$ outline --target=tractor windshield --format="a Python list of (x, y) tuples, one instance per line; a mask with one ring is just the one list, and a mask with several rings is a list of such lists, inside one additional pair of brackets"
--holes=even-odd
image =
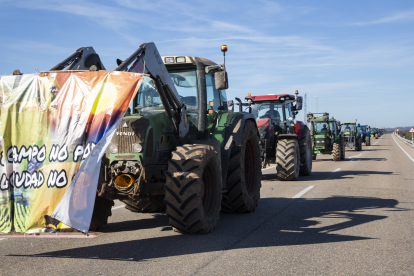
[(355, 124), (342, 124), (341, 127), (341, 132), (348, 132), (355, 131)]
[(328, 130), (328, 124), (325, 122), (314, 122), (314, 130), (316, 134), (327, 134)]
[(361, 132), (361, 131), (365, 133), (366, 131), (366, 126), (359, 126), (361, 127), (357, 127), (357, 131), (360, 132)]
[(196, 69), (191, 69), (179, 70), (169, 69), (169, 73), (171, 78), (182, 101), (187, 107), (187, 109), (198, 110), (198, 101)]
[(282, 110), (283, 106), (282, 104), (278, 102), (268, 101), (262, 101), (258, 102), (252, 102), (251, 106), (253, 115), (256, 119), (260, 119), (269, 118), (276, 124), (280, 124), (283, 120), (283, 112)]
[(132, 105), (130, 105), (130, 113), (134, 114), (139, 112), (138, 111), (164, 110), (163, 106), (154, 82), (150, 77), (145, 76), (137, 94), (133, 101)]

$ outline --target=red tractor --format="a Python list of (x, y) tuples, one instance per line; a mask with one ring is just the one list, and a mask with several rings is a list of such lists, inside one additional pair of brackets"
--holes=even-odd
[(298, 111), (302, 109), (302, 97), (298, 95), (298, 91), (295, 92), (296, 96), (287, 94), (258, 96), (247, 96), (244, 104), (239, 103), (241, 108), (243, 106), (248, 106), (249, 112), (255, 117), (260, 136), (260, 141), (262, 161), (262, 167), (264, 168), (271, 163), (276, 163), (277, 176), (279, 180), (286, 181), (292, 181), (297, 180), (299, 176), (307, 176), (311, 174), (312, 168), (312, 143), (309, 129), (304, 123), (295, 119)]

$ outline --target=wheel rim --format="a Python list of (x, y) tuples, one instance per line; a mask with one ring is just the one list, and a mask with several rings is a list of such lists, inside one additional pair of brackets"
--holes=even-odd
[(256, 163), (255, 152), (255, 150), (253, 142), (249, 140), (246, 144), (245, 155), (244, 165), (245, 177), (247, 191), (250, 196), (253, 192), (255, 188)]
[(204, 186), (202, 200), (204, 211), (206, 215), (210, 214), (213, 208), (214, 204), (213, 185), (214, 185), (214, 173), (211, 167), (210, 166), (206, 166), (203, 172), (203, 176), (202, 178)]

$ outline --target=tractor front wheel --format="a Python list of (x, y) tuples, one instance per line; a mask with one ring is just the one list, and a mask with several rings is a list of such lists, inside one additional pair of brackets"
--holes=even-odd
[[(172, 154), (172, 158), (168, 163), (167, 177), (165, 186), (166, 194), (165, 199), (166, 209), (166, 213), (169, 218), (169, 222), (173, 227), (175, 231), (183, 233), (210, 233), (215, 227), (218, 221), (221, 203), (222, 183), (222, 179), (220, 157), (216, 148), (212, 146), (203, 144), (188, 144), (178, 147)], [(221, 146), (217, 143), (216, 147)]]
[(277, 146), (276, 162), (277, 178), (281, 181), (295, 181), (299, 178), (300, 164), (300, 158), (298, 141), (293, 139), (279, 139)]
[(258, 199), (260, 198), (261, 178), (260, 151), (259, 142), (255, 124), (251, 121), (246, 121), (244, 126), (241, 146), (232, 145), (229, 161), (226, 186), (228, 190), (223, 194), (222, 205), (223, 212), (236, 213), (253, 212), (258, 204)]
[(114, 205), (114, 201), (103, 198), (96, 195), (94, 208), (90, 225), (89, 230), (90, 231), (95, 231), (101, 228), (102, 226), (107, 224), (108, 216), (109, 218), (112, 214), (111, 210)]
[(121, 201), (125, 204), (125, 208), (131, 211), (136, 212), (143, 213), (147, 213), (162, 212), (165, 208), (164, 200), (162, 196), (148, 196), (150, 197), (139, 199), (138, 201), (129, 199)]
[(366, 139), (366, 146), (370, 146), (370, 138), (372, 137), (367, 136)]
[(345, 160), (345, 144), (343, 136), (342, 138), (341, 136), (340, 141), (341, 154), (340, 158), (341, 160)]

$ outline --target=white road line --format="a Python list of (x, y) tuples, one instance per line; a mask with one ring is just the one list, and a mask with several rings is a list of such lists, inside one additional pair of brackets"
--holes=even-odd
[(395, 139), (394, 136), (392, 136), (395, 142), (400, 148), (411, 160), (412, 161), (414, 162), (414, 159), (400, 146)]
[(298, 198), (300, 197), (313, 188), (314, 188), (314, 186), (310, 186), (306, 188), (291, 198)]
[(263, 169), (262, 170), (262, 171), (265, 170), (277, 167), (275, 166), (271, 167)]
[(0, 238), (0, 242), (2, 240), (6, 240), (6, 238)]
[(126, 206), (122, 205), (124, 206), (120, 206), (112, 208), (111, 210), (119, 209), (120, 208), (124, 208)]
[(333, 173), (337, 172), (341, 170), (341, 168), (337, 168), (337, 169), (333, 171)]

